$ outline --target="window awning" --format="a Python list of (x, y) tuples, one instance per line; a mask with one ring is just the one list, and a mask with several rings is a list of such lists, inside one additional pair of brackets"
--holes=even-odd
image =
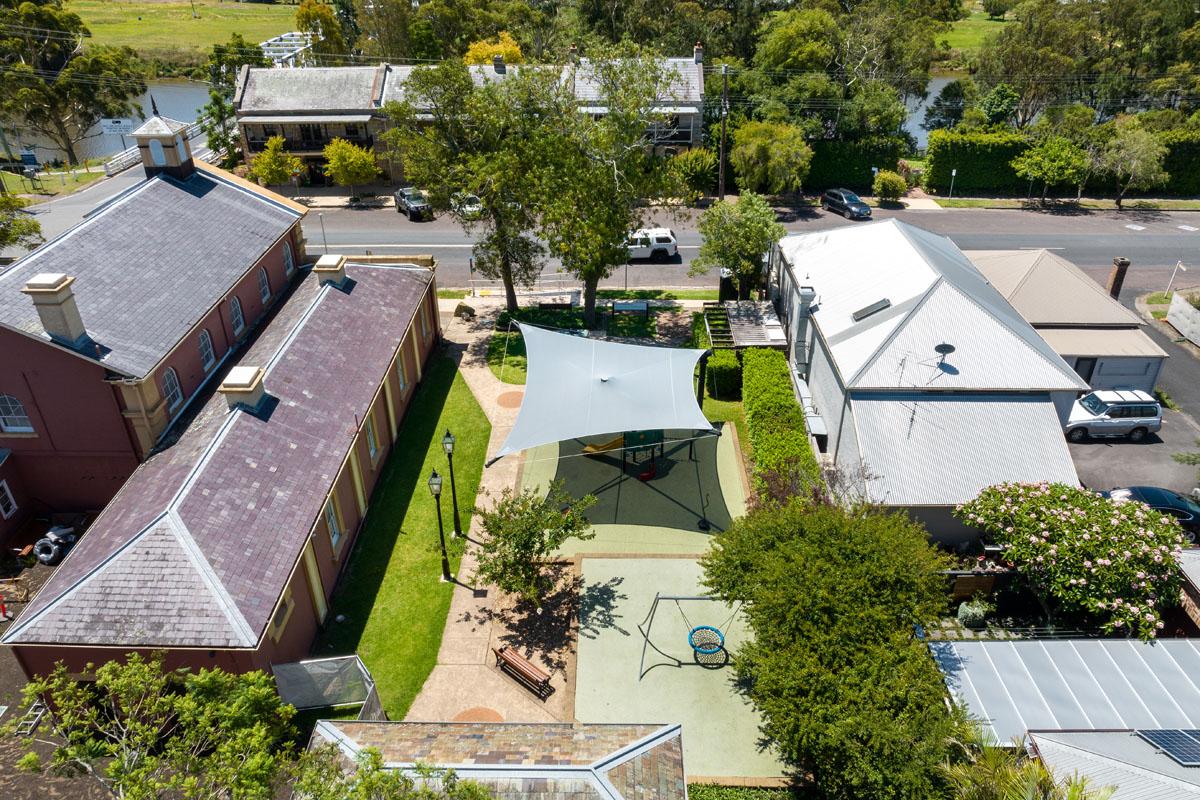
[(695, 367), (705, 350), (631, 345), (587, 338), (520, 324), (527, 355), (527, 378), (524, 396), (517, 420), (495, 459), (544, 444), (597, 435), (613, 435), (630, 431), (675, 429), (714, 432), (712, 424), (706, 420), (696, 398), (694, 386)]
[(338, 123), (368, 123), (372, 118), (372, 114), (358, 114), (342, 115), (290, 115), (268, 116), (246, 116), (238, 119), (238, 123), (259, 124), (315, 124)]

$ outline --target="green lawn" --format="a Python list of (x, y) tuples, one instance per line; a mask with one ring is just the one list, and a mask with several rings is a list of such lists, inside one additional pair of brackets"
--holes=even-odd
[(104, 169), (95, 167), (89, 172), (80, 170), (76, 175), (68, 172), (40, 176), (36, 189), (27, 178), (7, 171), (0, 171), (0, 178), (6, 190), (12, 193), (34, 195), (34, 202), (38, 202), (38, 198), (71, 193), (105, 176)]
[(499, 380), (505, 383), (525, 385), (527, 377), (527, 358), (523, 339), (519, 331), (509, 332), (498, 328), (488, 340), (487, 360), (489, 367)]
[(608, 300), (692, 300), (717, 301), (719, 294), (717, 289), (677, 289), (673, 290), (651, 289), (641, 290), (597, 290), (597, 299)]
[(212, 0), (195, 0), (196, 19), (192, 14), (192, 5), (188, 2), (144, 2), (137, 0), (67, 0), (66, 9), (79, 14), (92, 34), (91, 43), (131, 47), (146, 59), (156, 59), (173, 63), (200, 63), (212, 45), (227, 42), (233, 33), (241, 33), (249, 42), (256, 43), (295, 29), (296, 6), (265, 3), (216, 2)]
[(437, 289), (437, 295), (439, 299), (462, 299), (466, 298), (468, 294), (468, 290), (462, 289)]
[(1174, 292), (1160, 292), (1162, 291), (1152, 293), (1146, 296), (1145, 302), (1150, 305), (1163, 305), (1171, 303)]
[[(439, 440), (447, 427), (456, 435), (455, 468), (463, 528), (468, 530), (491, 427), (450, 358), (434, 355), (399, 432), (399, 445), (393, 450), (371, 500), (368, 516), (331, 604), (328, 626), (314, 646), (314, 655), (358, 653), (373, 674), (384, 708), (391, 719), (402, 719), (435, 664), (452, 593), (450, 584), (441, 583), (436, 508), (425, 483), (433, 468), (445, 475), (446, 459)], [(463, 541), (449, 536), (453, 529), (448, 480), (445, 482), (442, 504), (453, 573), (457, 569)], [(346, 616), (344, 623), (333, 621), (339, 613)]]
[(974, 11), (966, 18), (953, 23), (949, 32), (943, 36), (938, 38), (939, 43), (944, 39), (952, 49), (958, 50), (964, 54), (973, 54), (977, 53), (985, 39), (1003, 29), (1007, 22), (1003, 20), (992, 20), (982, 11)]

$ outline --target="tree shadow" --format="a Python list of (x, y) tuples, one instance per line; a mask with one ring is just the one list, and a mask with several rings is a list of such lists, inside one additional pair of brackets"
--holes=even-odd
[(573, 650), (579, 614), (581, 578), (574, 574), (571, 564), (558, 563), (548, 566), (544, 574), (553, 581), (553, 588), (543, 596), (540, 605), (525, 598), (515, 598), (511, 605), (493, 612), (493, 621), (503, 625), (506, 631), (499, 636), (500, 641), (516, 649), (527, 657), (537, 657), (552, 671), (565, 672), (569, 658)]

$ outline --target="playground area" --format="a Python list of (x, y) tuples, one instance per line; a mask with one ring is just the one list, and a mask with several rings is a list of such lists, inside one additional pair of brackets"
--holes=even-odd
[[(719, 601), (704, 599), (671, 599), (677, 597), (694, 598), (703, 594), (701, 566), (691, 558), (620, 558), (586, 557), (582, 559), (583, 587), (578, 641), (575, 716), (580, 722), (601, 723), (681, 722), (689, 779), (712, 778), (772, 779), (783, 775), (783, 764), (769, 751), (759, 751), (759, 717), (750, 704), (735, 688), (727, 653), (737, 648), (748, 634), (739, 611)], [(724, 647), (711, 631), (694, 629), (708, 627), (719, 630)]]

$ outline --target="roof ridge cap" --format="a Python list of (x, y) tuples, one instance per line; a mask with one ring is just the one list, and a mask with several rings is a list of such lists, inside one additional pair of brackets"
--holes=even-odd
[(940, 284), (946, 282), (944, 276), (938, 270), (933, 270), (936, 278), (924, 291), (917, 302), (899, 319), (897, 324), (854, 374), (846, 384), (846, 390), (857, 388), (856, 385), (868, 368), (874, 365), (884, 350), (891, 345), (901, 331), (905, 329), (909, 320), (922, 308)]

